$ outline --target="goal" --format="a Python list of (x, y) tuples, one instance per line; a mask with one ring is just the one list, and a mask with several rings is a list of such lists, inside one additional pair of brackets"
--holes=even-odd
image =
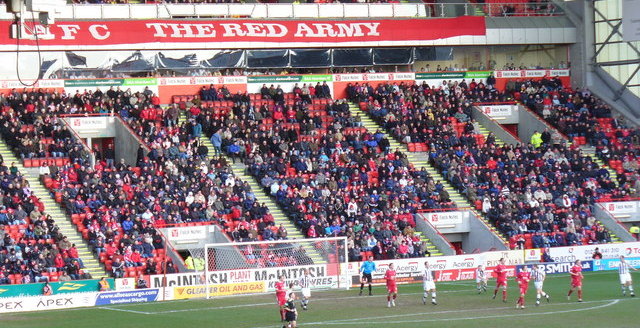
[(286, 285), (294, 284), (296, 291), (298, 281), (306, 268), (311, 278), (311, 289), (348, 289), (350, 285), (346, 266), (347, 256), (346, 237), (329, 238), (281, 240), (277, 241), (241, 242), (207, 244), (203, 247), (204, 271), (207, 298), (221, 296), (270, 292), (275, 290), (275, 284), (281, 276), (285, 277)]

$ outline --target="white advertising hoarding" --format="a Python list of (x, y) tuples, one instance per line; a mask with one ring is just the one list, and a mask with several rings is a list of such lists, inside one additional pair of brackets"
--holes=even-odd
[(637, 213), (638, 209), (638, 201), (623, 201), (621, 202), (613, 202), (601, 203), (602, 207), (615, 216), (622, 214), (628, 214)]
[[(297, 284), (298, 279), (302, 276), (304, 268), (308, 270), (313, 288), (318, 289), (338, 287), (338, 265), (321, 265), (314, 265), (278, 268), (243, 269), (215, 271), (208, 272), (208, 284), (236, 284), (254, 282), (265, 282), (267, 291), (271, 291), (275, 290), (274, 285), (280, 275), (284, 276), (287, 282)], [(161, 287), (171, 287), (201, 285), (205, 285), (205, 274), (202, 272), (193, 272), (191, 273), (185, 273), (161, 275), (155, 275), (150, 277), (150, 287), (154, 288)]]
[(202, 240), (206, 238), (207, 234), (207, 226), (195, 226), (193, 227), (175, 227), (167, 229), (167, 234), (168, 239), (173, 241), (196, 240)]
[(462, 224), (466, 212), (456, 211), (450, 211), (448, 212), (435, 212), (423, 213), (423, 217), (433, 225), (436, 227), (446, 225), (455, 225)]
[(634, 242), (630, 243), (600, 244), (577, 246), (549, 248), (549, 254), (555, 262), (569, 262), (577, 260), (585, 261), (593, 259), (595, 248), (599, 248), (600, 253), (602, 253), (603, 259), (608, 259), (617, 258), (621, 255), (628, 257), (636, 257), (640, 256), (640, 242)]

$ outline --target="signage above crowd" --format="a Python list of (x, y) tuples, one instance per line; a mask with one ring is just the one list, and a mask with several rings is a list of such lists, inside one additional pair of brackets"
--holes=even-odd
[[(350, 83), (369, 83), (375, 85), (379, 83), (426, 83), (434, 88), (446, 81), (458, 82), (465, 80), (469, 82), (474, 79), (478, 82), (484, 82), (493, 73), (496, 78), (496, 88), (503, 89), (509, 79), (518, 77), (504, 77), (508, 71), (457, 71), (453, 72), (441, 71), (439, 72), (399, 72), (331, 74), (295, 75), (234, 76), (170, 77), (146, 78), (81, 79), (75, 79), (39, 80), (33, 87), (72, 93), (86, 89), (93, 90), (97, 88), (106, 89), (113, 87), (118, 87), (124, 90), (130, 89), (134, 92), (141, 91), (147, 88), (158, 95), (163, 104), (173, 102), (173, 96), (197, 94), (202, 87), (219, 86), (225, 85), (232, 93), (239, 92), (259, 93), (263, 84), (280, 86), (285, 90), (292, 90), (294, 85), (325, 83), (329, 85), (334, 99), (346, 98), (346, 86)], [(559, 77), (565, 85), (570, 85), (569, 70), (543, 69), (541, 70), (526, 70), (527, 74), (542, 77)], [(21, 89), (25, 87), (17, 80), (0, 80), (0, 92), (7, 92), (14, 88)]]
[[(330, 46), (433, 45), (434, 41), (465, 36), (486, 37), (485, 17), (477, 16), (463, 16), (465, 17), (429, 19), (394, 19), (310, 20), (219, 20), (210, 21), (140, 20), (82, 21), (58, 21), (50, 25), (35, 25), (34, 30), (24, 29), (20, 47), (25, 50), (38, 47), (43, 50), (72, 50), (127, 49), (134, 45), (139, 49), (156, 49), (161, 42), (163, 49), (173, 49), (268, 48)], [(0, 22), (0, 48), (12, 51), (15, 47), (15, 39), (10, 38), (10, 31), (13, 26), (11, 21)], [(463, 44), (460, 39), (456, 39), (458, 43)], [(38, 40), (36, 45), (36, 33)]]

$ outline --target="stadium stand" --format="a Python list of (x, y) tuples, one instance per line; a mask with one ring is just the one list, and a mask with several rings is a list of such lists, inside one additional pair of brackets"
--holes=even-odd
[[(233, 160), (240, 159), (246, 164), (249, 171), (292, 219), (307, 237), (348, 236), (351, 258), (356, 259), (372, 254), (377, 258), (423, 256), (426, 250), (415, 233), (413, 215), (419, 209), (452, 207), (452, 203), (442, 188), (423, 170), (416, 170), (409, 165), (403, 153), (389, 148), (388, 141), (379, 133), (370, 133), (358, 122), (360, 118), (351, 116), (346, 101), (332, 99), (329, 90), (318, 84), (314, 86), (295, 86), (292, 92), (285, 92), (278, 87), (263, 86), (260, 94), (233, 95), (233, 103), (213, 97), (210, 89), (203, 90), (199, 97), (206, 100), (191, 108), (214, 119), (209, 130), (213, 143), (226, 152)], [(173, 97), (178, 102), (192, 99), (181, 97)], [(214, 90), (213, 94), (225, 94)]]
[(478, 133), (479, 127), (471, 118), (470, 108), (474, 102), (501, 101), (512, 99), (513, 94), (486, 87), (484, 83), (445, 83), (434, 88), (423, 85), (401, 85), (381, 84), (374, 88), (366, 84), (347, 87), (351, 99), (356, 102), (397, 139), (407, 144), (409, 150), (429, 151), (431, 161), (458, 191), (465, 195), (503, 233), (508, 236), (511, 247), (547, 247), (610, 242), (611, 238), (607, 231), (597, 223), (591, 214), (589, 207), (595, 200), (606, 199), (615, 193), (625, 193), (624, 187), (619, 187), (610, 179), (608, 171), (600, 167), (576, 148), (547, 142), (541, 145), (499, 145), (491, 134), (486, 137)]
[[(573, 90), (546, 79), (538, 81), (521, 81), (513, 83), (514, 95), (525, 105), (554, 127), (571, 139), (574, 144), (595, 147), (595, 154), (617, 173), (618, 181), (623, 187), (618, 191), (614, 191), (609, 198), (618, 200), (636, 196), (640, 186), (638, 175), (638, 139), (640, 135), (638, 128), (628, 126), (623, 118), (614, 118), (610, 107), (601, 100), (591, 94), (589, 90)], [(631, 189), (636, 190), (635, 194)]]
[(74, 280), (82, 277), (83, 273), (77, 250), (60, 231), (53, 219), (45, 211), (45, 206), (32, 192), (28, 183), (13, 164), (9, 167), (1, 162), (0, 167), (1, 183), (2, 189), (0, 193), (2, 200), (0, 207), (0, 284), (15, 284), (48, 281), (57, 281), (63, 272), (70, 275)]

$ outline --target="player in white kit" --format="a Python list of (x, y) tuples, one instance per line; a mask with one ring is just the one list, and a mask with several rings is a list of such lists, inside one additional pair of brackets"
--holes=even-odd
[(483, 265), (479, 265), (476, 270), (476, 286), (478, 293), (479, 294), (487, 291), (487, 280), (488, 278), (484, 269)]
[(425, 261), (424, 265), (423, 274), (423, 285), (424, 293), (422, 298), (423, 304), (426, 304), (427, 296), (428, 298), (428, 293), (431, 293), (431, 302), (433, 305), (437, 305), (436, 298), (436, 289), (434, 279), (435, 273), (429, 267), (428, 262)]
[(625, 257), (621, 255), (620, 258), (620, 264), (618, 268), (621, 287), (622, 289), (623, 296), (626, 296), (626, 290), (628, 287), (631, 297), (635, 297), (635, 295), (632, 283), (632, 278), (630, 273), (630, 269), (631, 270), (637, 271), (637, 269), (632, 267), (631, 265), (626, 262)]
[(535, 305), (539, 307), (541, 296), (544, 296), (548, 302), (550, 302), (550, 298), (548, 294), (543, 291), (543, 287), (544, 281), (546, 277), (546, 274), (544, 266), (540, 266), (534, 265), (533, 267), (532, 276), (536, 290), (536, 301)]
[(311, 278), (309, 275), (308, 269), (304, 269), (303, 272), (303, 276), (301, 276), (298, 282), (301, 289), (302, 296), (301, 303), (304, 310), (307, 310), (307, 308), (309, 301), (311, 297)]

